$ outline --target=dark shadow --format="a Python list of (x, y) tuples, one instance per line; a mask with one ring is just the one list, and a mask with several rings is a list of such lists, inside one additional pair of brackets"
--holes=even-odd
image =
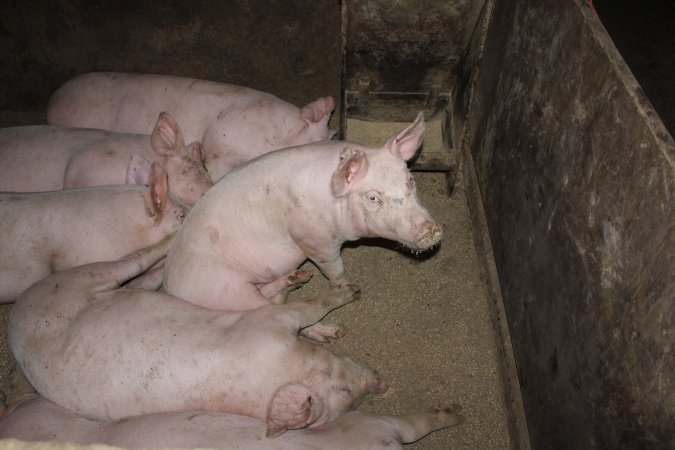
[(363, 238), (356, 241), (349, 241), (344, 244), (342, 248), (355, 248), (364, 246), (385, 248), (390, 250), (395, 251), (409, 259), (413, 262), (423, 262), (433, 257), (439, 250), (442, 243), (440, 243), (429, 249), (419, 252), (412, 250), (397, 242), (382, 238)]

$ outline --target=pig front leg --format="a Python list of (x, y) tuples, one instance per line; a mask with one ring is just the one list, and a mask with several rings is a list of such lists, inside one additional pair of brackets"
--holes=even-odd
[[(285, 321), (295, 332), (316, 324), (332, 310), (349, 303), (360, 298), (360, 287), (354, 284), (351, 284), (342, 286), (330, 288), (320, 296), (306, 301), (298, 301), (285, 305), (284, 312), (276, 319)], [(331, 336), (339, 334), (335, 326), (321, 324), (317, 336), (322, 332), (327, 332)]]
[(340, 255), (339, 248), (334, 254), (326, 258), (308, 256), (313, 261), (328, 280), (331, 286), (340, 286), (349, 284), (349, 280), (347, 278), (345, 273), (343, 261)]
[(9, 414), (22, 404), (38, 396), (34, 388), (27, 379), (18, 365), (15, 365), (11, 374), (11, 392), (6, 401), (6, 409), (3, 414)]
[(129, 288), (156, 291), (161, 287), (163, 279), (164, 265), (164, 258), (145, 272), (125, 283), (123, 287)]
[(435, 409), (426, 413), (421, 413), (402, 416), (380, 416), (392, 425), (397, 433), (401, 442), (405, 444), (414, 442), (434, 431), (458, 425), (465, 421), (464, 417), (457, 414), (462, 410), (459, 405), (453, 404), (445, 408), (439, 409)]

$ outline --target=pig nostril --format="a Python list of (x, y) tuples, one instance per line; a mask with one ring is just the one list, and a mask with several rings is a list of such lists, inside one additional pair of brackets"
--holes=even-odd
[(417, 237), (416, 242), (419, 249), (426, 249), (431, 247), (435, 245), (439, 242), (441, 238), (443, 233), (442, 228), (439, 224), (435, 223), (431, 223), (423, 226)]

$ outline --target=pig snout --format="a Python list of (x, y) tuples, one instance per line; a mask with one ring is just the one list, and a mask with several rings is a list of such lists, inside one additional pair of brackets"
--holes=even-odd
[(365, 370), (360, 379), (360, 385), (358, 389), (354, 390), (355, 397), (353, 406), (357, 405), (369, 395), (374, 394), (380, 394), (386, 392), (388, 388), (388, 384), (384, 380), (382, 376), (375, 370), (366, 367)]
[(370, 387), (369, 393), (378, 394), (385, 393), (388, 388), (388, 384), (384, 380), (382, 376), (376, 371), (374, 371), (374, 381)]
[(426, 222), (421, 228), (415, 239), (415, 249), (420, 250), (424, 250), (429, 248), (439, 243), (442, 237), (443, 232), (442, 228), (439, 224), (432, 222)]

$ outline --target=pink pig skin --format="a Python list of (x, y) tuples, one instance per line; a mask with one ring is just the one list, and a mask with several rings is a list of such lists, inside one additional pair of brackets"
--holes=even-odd
[(404, 162), (412, 158), (421, 144), (424, 130), (423, 117), (420, 113), (415, 121), (380, 148), (370, 148), (347, 142), (327, 141), (280, 150), (260, 157), (234, 170), (220, 180), (193, 208), (166, 259), (163, 286), (166, 292), (201, 306), (223, 310), (243, 310), (270, 303), (282, 303), (287, 290), (302, 281), (303, 273), (293, 271), (309, 257), (334, 286), (347, 283), (340, 252), (343, 242), (364, 237), (381, 237), (397, 241), (415, 250), (427, 249), (440, 241), (443, 230), (418, 202), (413, 179)]
[(24, 126), (0, 129), (0, 191), (35, 192), (115, 184), (146, 184), (151, 163), (156, 162), (162, 165), (168, 173), (172, 194), (190, 205), (194, 204), (213, 184), (207, 173), (202, 159), (200, 142), (194, 142), (186, 147), (179, 125), (173, 117), (166, 113), (160, 113), (153, 124), (144, 129), (144, 133), (151, 131), (151, 135), (143, 134), (117, 133), (96, 129), (63, 127), (46, 125)]
[[(148, 413), (191, 410), (230, 412), (266, 420), (272, 435), (288, 429), (320, 426), (350, 409), (371, 393), (383, 393), (387, 387), (376, 372), (345, 357), (337, 356), (321, 345), (298, 336), (299, 329), (313, 325), (330, 311), (357, 298), (359, 290), (352, 285), (331, 289), (320, 298), (283, 305), (270, 305), (246, 312), (227, 312), (207, 310), (161, 292), (116, 287), (141, 273), (165, 255), (171, 243), (172, 236), (151, 247), (118, 261), (89, 264), (57, 273), (35, 284), (18, 299), (10, 316), (8, 328), (9, 343), (20, 368), (37, 392), (56, 403), (91, 419), (112, 420)], [(325, 338), (344, 336), (344, 330), (331, 328)]]
[(173, 114), (182, 125), (187, 141), (201, 141), (204, 146), (206, 167), (212, 179), (216, 180), (233, 168), (261, 154), (280, 148), (328, 139), (335, 133), (326, 128), (334, 105), (332, 97), (323, 97), (299, 108), (270, 94), (239, 86), (203, 80), (173, 76), (106, 72), (83, 74), (68, 81), (53, 94), (48, 105), (47, 122), (55, 125), (100, 128), (116, 131), (141, 133), (149, 129), (160, 110)]
[(314, 429), (291, 430), (275, 438), (266, 438), (266, 427), (263, 421), (249, 417), (226, 413), (193, 411), (158, 413), (133, 417), (120, 421), (94, 421), (78, 415), (34, 393), (25, 393), (17, 405), (10, 405), (8, 412), (0, 421), (0, 438), (12, 438), (30, 441), (72, 442), (83, 446), (97, 443), (128, 448), (203, 448), (253, 450), (293, 450), (310, 449), (333, 450), (394, 450), (403, 448), (401, 444), (414, 442), (434, 431), (463, 423), (464, 417), (456, 415), (461, 409), (457, 404), (423, 413), (400, 416), (378, 415), (352, 411)]
[(136, 185), (107, 186), (39, 193), (0, 193), (0, 255), (0, 302), (11, 302), (32, 284), (54, 272), (90, 262), (122, 257), (131, 252), (145, 247), (178, 229), (190, 208), (167, 194), (167, 175), (159, 165), (153, 164), (148, 187)]

